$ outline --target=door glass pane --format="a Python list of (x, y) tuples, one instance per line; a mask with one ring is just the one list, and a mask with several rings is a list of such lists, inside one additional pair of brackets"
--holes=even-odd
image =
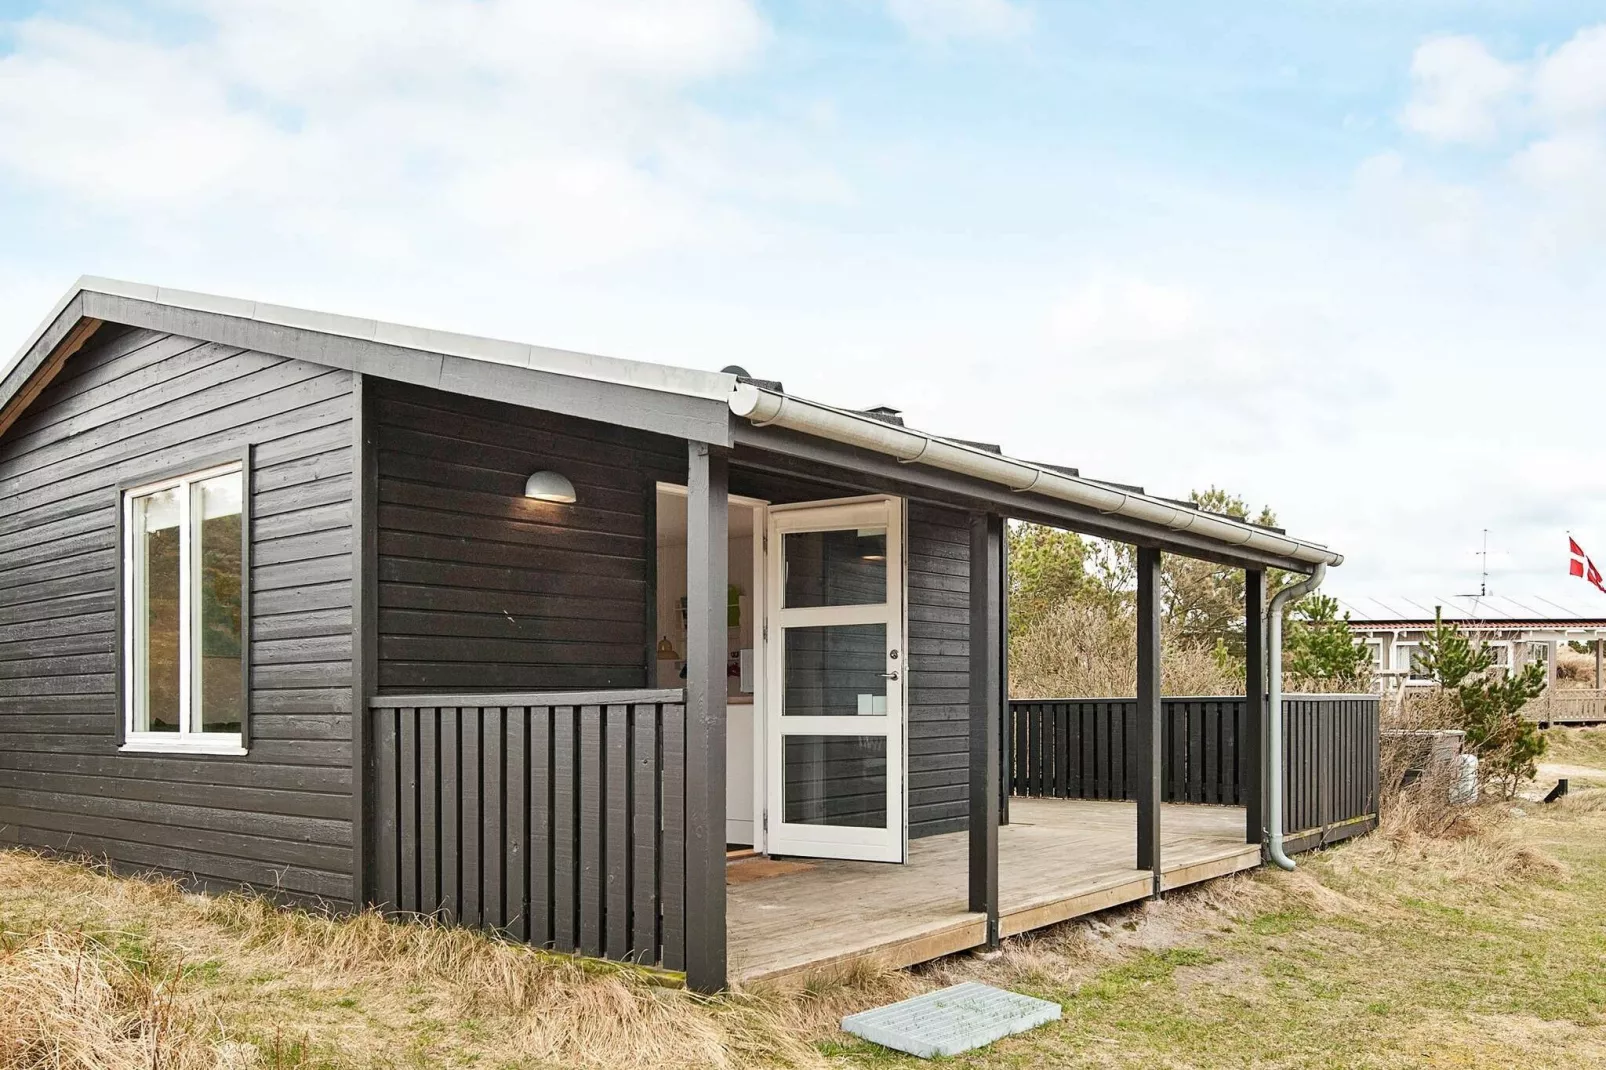
[(887, 651), (886, 624), (868, 624), (786, 628), (784, 632), (784, 673), (783, 716), (884, 716), (887, 712)]
[(191, 513), (196, 529), (192, 537), (196, 555), (194, 603), (198, 631), (195, 643), (200, 654), (195, 664), (198, 680), (193, 692), (200, 697), (195, 710), (194, 731), (239, 733), (243, 719), (243, 690), (241, 649), (242, 571), (241, 501), (243, 476), (235, 472), (193, 484)]
[(885, 526), (869, 528), (787, 533), (784, 537), (784, 606), (790, 608), (874, 604), (885, 603), (887, 598), (887, 538)]
[(784, 737), (784, 819), (787, 823), (843, 827), (884, 828), (887, 824), (887, 742), (886, 737), (797, 735)]
[(180, 505), (177, 490), (166, 490), (132, 499), (134, 660), (135, 731), (176, 732), (180, 730), (180, 569)]

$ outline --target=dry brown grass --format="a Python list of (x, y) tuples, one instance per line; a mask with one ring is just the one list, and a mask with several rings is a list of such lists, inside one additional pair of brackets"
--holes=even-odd
[[(1136, 693), (1136, 630), (1131, 616), (1110, 613), (1096, 606), (1067, 602), (1042, 616), (1026, 633), (1012, 640), (1010, 654), (1010, 692), (1017, 697), (1128, 697)], [(1226, 695), (1243, 693), (1242, 680), (1222, 670), (1209, 648), (1166, 642), (1162, 654), (1162, 676), (1166, 695)]]
[(808, 1037), (824, 1024), (918, 985), (908, 974), (870, 971), (786, 993), (738, 993), (716, 1000), (698, 998), (637, 971), (548, 954), (460, 929), (390, 922), (371, 912), (347, 919), (281, 908), (254, 896), (192, 896), (170, 881), (122, 879), (88, 867), (8, 850), (0, 853), (0, 916), (6, 940), (0, 966), (0, 1065), (10, 1070), (253, 1067), (332, 1065), (532, 1065), (618, 1067), (817, 1066), (823, 1061)]
[[(1577, 875), (1547, 846), (1605, 834), (1606, 791), (1582, 791), (1552, 807), (1457, 807), (1454, 821), (1423, 821), (1406, 800), (1391, 804), (1377, 833), (1337, 849), (1300, 856), (1300, 871), (1245, 873), (1008, 941), (997, 956), (957, 956), (911, 972), (860, 965), (708, 999), (665, 987), (635, 971), (545, 954), (461, 930), (277, 909), (259, 898), (191, 896), (169, 881), (132, 880), (19, 852), (0, 852), (0, 1065), (8, 1070), (403, 1066), (721, 1067), (878, 1065), (884, 1056), (846, 1040), (835, 1028), (842, 1015), (961, 980), (982, 980), (1064, 1001), (1068, 1024), (1002, 1045), (966, 1065), (1318, 1065), (1289, 1059), (1290, 1049), (1331, 1041), (1330, 1018), (1284, 971), (1292, 948), (1319, 991), (1357, 993), (1343, 1013), (1365, 1015), (1372, 1000), (1396, 1001), (1399, 1030), (1418, 1030), (1423, 1044), (1474, 1044), (1480, 1066), (1498, 1046), (1440, 1003), (1406, 1004), (1417, 988), (1376, 963), (1412, 961), (1425, 970), (1442, 950), (1481, 956), (1447, 969), (1447, 978), (1503, 967), (1500, 947), (1450, 943), (1516, 904), (1529, 914), (1511, 922), (1555, 941), (1552, 957), (1575, 945), (1578, 919), (1568, 920), (1560, 905), (1594, 902), (1599, 860), (1579, 862)], [(1521, 1033), (1542, 996), (1481, 1020), (1500, 1035)], [(1559, 1041), (1557, 1066), (1593, 1051), (1581, 1026)], [(1234, 1045), (1218, 1051), (1181, 1029), (1205, 1019)], [(1365, 1065), (1411, 1065), (1407, 1052)]]
[[(1439, 760), (1430, 733), (1453, 728), (1457, 711), (1452, 697), (1436, 690), (1420, 693), (1399, 693), (1384, 700), (1381, 719), (1379, 779), (1381, 789), (1380, 812), (1384, 826), (1396, 830), (1409, 830), (1431, 837), (1450, 835), (1468, 810), (1451, 801), (1460, 770), (1456, 762)], [(1419, 774), (1421, 778), (1407, 784), (1408, 774)]]
[(23, 937), (6, 937), (0, 958), (0, 1065), (9, 1068), (81, 1067), (90, 1070), (161, 1066), (181, 1070), (219, 1065), (224, 1048), (213, 1044), (204, 1023), (189, 1012), (180, 998), (184, 983), (182, 972), (127, 959), (100, 939), (80, 932), (48, 930)]
[(1545, 730), (1544, 734), (1547, 742), (1546, 752), (1542, 759), (1546, 762), (1559, 763), (1606, 769), (1606, 726), (1589, 727), (1555, 727)]
[(1593, 688), (1595, 684), (1595, 660), (1593, 652), (1578, 652), (1562, 643), (1557, 652), (1557, 687), (1562, 688)]

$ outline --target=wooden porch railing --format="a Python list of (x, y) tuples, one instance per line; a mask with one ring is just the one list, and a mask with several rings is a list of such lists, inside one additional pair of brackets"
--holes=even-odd
[[(1375, 696), (1287, 696), (1284, 701), (1285, 823), (1292, 849), (1303, 849), (1350, 834), (1377, 814), (1379, 699)], [(1011, 788), (1014, 795), (1084, 799), (1135, 799), (1137, 762), (1135, 747), (1136, 699), (1011, 699)], [(1247, 799), (1247, 777), (1254, 773), (1244, 766), (1238, 744), (1245, 732), (1247, 706), (1243, 697), (1182, 697), (1162, 699), (1162, 797), (1165, 802), (1243, 805)]]
[(1380, 790), (1380, 699), (1375, 696), (1290, 696), (1283, 700), (1284, 825), (1287, 851), (1294, 852), (1317, 847), (1374, 827), (1378, 813)]
[(371, 701), (375, 799), (374, 891), (383, 908), (498, 930), (538, 946), (679, 970), (685, 964), (685, 697), (680, 689), (580, 693), (379, 696)]
[[(1012, 700), (1012, 790), (1015, 795), (1091, 799), (1134, 799), (1136, 788), (1136, 699), (1044, 699)], [(1163, 801), (1237, 805), (1243, 801), (1243, 779), (1237, 766), (1237, 740), (1242, 734), (1245, 714), (1243, 698), (1167, 698), (1162, 700)]]
[(1523, 713), (1543, 726), (1575, 724), (1595, 724), (1606, 723), (1606, 690), (1551, 687), (1524, 707)]

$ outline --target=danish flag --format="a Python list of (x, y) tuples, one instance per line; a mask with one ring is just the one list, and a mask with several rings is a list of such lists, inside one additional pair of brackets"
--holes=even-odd
[(1570, 562), (1570, 574), (1585, 580), (1606, 594), (1606, 585), (1603, 585), (1603, 578), (1601, 573), (1577, 542), (1569, 536)]

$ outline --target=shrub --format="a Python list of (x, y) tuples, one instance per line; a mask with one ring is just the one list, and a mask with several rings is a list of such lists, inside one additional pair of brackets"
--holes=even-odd
[(1340, 615), (1337, 599), (1314, 593), (1295, 605), (1287, 626), (1284, 644), (1285, 672), (1290, 688), (1312, 692), (1326, 691), (1350, 693), (1370, 691), (1373, 685), (1369, 651), (1350, 629), (1348, 612)]
[[(1136, 693), (1136, 620), (1131, 610), (1067, 601), (1042, 615), (1021, 633), (1011, 637), (1009, 674), (1011, 693), (1018, 697), (1130, 697)], [(1163, 645), (1161, 675), (1165, 695), (1217, 695), (1242, 693), (1242, 676), (1233, 674), (1230, 665), (1219, 663), (1212, 650), (1195, 643), (1166, 641)]]
[(1510, 797), (1522, 781), (1532, 779), (1537, 770), (1537, 760), (1544, 752), (1546, 742), (1536, 723), (1521, 716), (1522, 707), (1545, 691), (1547, 667), (1540, 663), (1529, 663), (1519, 671), (1504, 674), (1494, 670), (1495, 656), (1483, 642), (1475, 643), (1455, 625), (1439, 620), (1428, 633), (1422, 646), (1425, 670), (1443, 692), (1452, 695), (1457, 727), (1466, 731), (1465, 749), (1479, 758), (1479, 780)]

